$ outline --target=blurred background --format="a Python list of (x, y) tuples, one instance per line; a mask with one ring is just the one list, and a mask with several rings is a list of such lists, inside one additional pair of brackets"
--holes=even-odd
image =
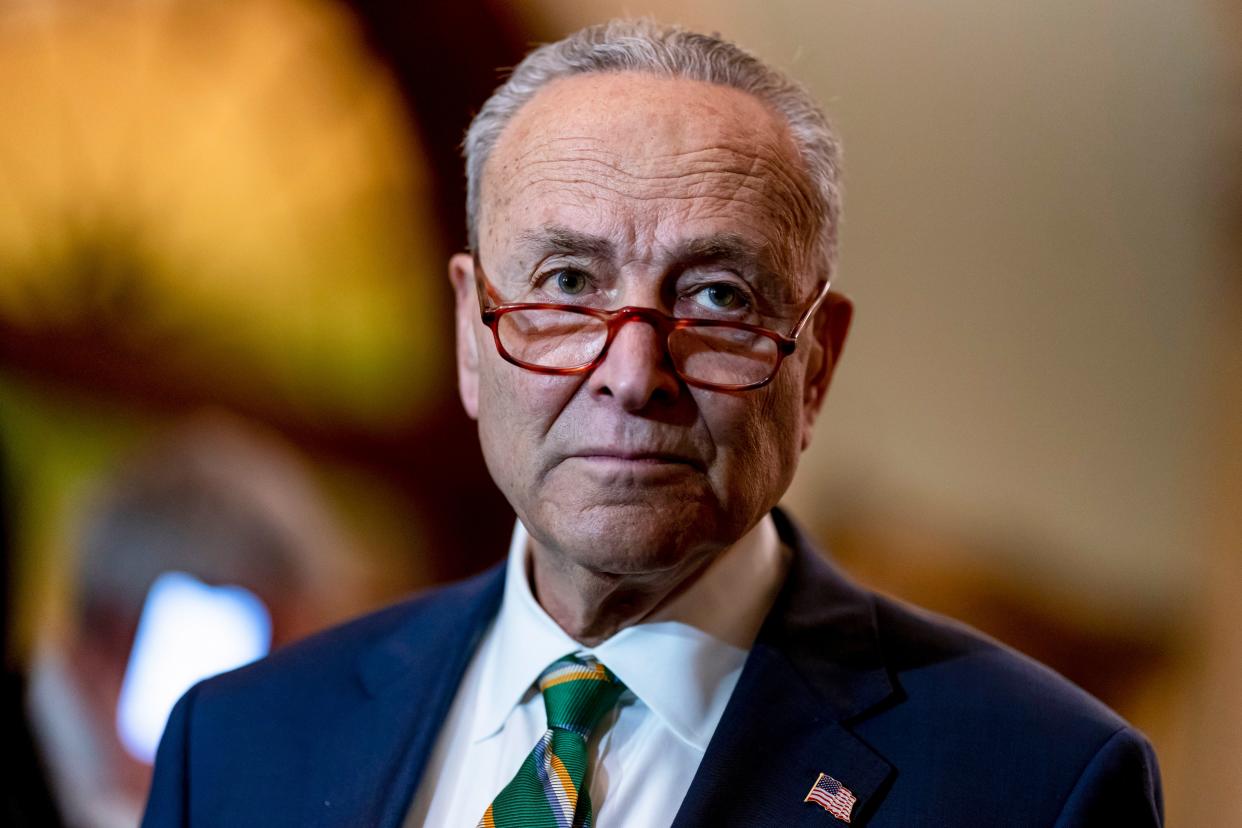
[(489, 479), (455, 391), (446, 256), (464, 246), (464, 192), (458, 144), (471, 114), (529, 46), (617, 14), (645, 14), (725, 34), (804, 81), (828, 109), (846, 143), (846, 207), (840, 287), (856, 300), (856, 323), (816, 437), (786, 503), (855, 576), (876, 588), (964, 619), (1048, 663), (1105, 700), (1149, 733), (1161, 758), (1170, 824), (1242, 825), (1242, 176), (1242, 6), (1205, 0), (1171, 3), (958, 0), (569, 2), (404, 4), (371, 0), (5, 0), (0, 3), (0, 498), (4, 551), (5, 739), (40, 762), (7, 781), (5, 823), (135, 826), (146, 794), (151, 754), (170, 704), (189, 683), (426, 585), (477, 572), (503, 555), (513, 518)]

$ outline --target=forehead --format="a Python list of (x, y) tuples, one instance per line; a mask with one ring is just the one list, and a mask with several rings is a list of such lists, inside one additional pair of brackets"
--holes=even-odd
[(698, 81), (633, 73), (579, 75), (553, 82), (536, 94), (505, 128), (483, 172), (480, 241), (485, 250), (520, 256), (519, 241), (539, 238), (541, 228), (567, 228), (610, 241), (610, 247), (629, 260), (654, 259), (696, 237), (726, 236), (745, 239), (779, 267), (792, 268), (808, 247), (813, 232), (814, 215), (807, 178), (785, 123), (759, 100), (740, 90)]

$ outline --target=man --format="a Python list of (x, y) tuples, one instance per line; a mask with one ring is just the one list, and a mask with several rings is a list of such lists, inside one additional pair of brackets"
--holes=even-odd
[(801, 89), (728, 42), (645, 22), (613, 22), (533, 52), (482, 109), (466, 137), (471, 255), (454, 256), (460, 396), (478, 428), (487, 464), (519, 517), (506, 566), (339, 628), (191, 690), (175, 709), (160, 750), (146, 824), (602, 826), (1021, 825), (1160, 824), (1161, 808), (1156, 760), (1143, 737), (1089, 696), (1033, 662), (964, 628), (866, 592), (840, 576), (776, 507), (808, 442), (849, 326), (850, 303), (827, 289), (834, 268), (839, 211), (837, 143), (818, 109)]

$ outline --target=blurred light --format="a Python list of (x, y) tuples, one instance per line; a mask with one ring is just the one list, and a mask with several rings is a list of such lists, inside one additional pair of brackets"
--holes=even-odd
[(374, 53), (354, 12), (336, 0), (251, 0), (245, 3), (34, 0), (0, 4), (0, 287), (0, 326), (65, 342), (93, 341), (104, 355), (152, 354), (141, 373), (221, 394), (346, 424), (399, 428), (440, 396), (451, 329), (439, 300), (448, 297), (426, 156), (395, 75)]
[(264, 603), (250, 591), (238, 586), (212, 587), (183, 572), (166, 572), (157, 578), (148, 592), (120, 693), (117, 712), (117, 731), (126, 750), (140, 761), (152, 763), (169, 714), (179, 697), (199, 680), (254, 661), (267, 653), (271, 642), (271, 617)]

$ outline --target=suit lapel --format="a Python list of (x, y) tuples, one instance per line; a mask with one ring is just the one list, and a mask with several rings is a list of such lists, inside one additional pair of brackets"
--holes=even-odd
[(316, 747), (309, 811), (299, 824), (327, 826), (358, 825), (399, 828), (471, 656), (500, 603), (504, 571), (502, 565), (456, 588), (433, 595), (417, 606), (415, 615), (358, 657), (357, 690), (326, 725)]
[[(853, 820), (857, 824), (877, 803), (894, 768), (850, 731), (847, 724), (895, 692), (880, 654), (871, 597), (837, 573), (779, 509), (773, 512), (782, 540), (795, 551), (790, 574), (751, 651), (736, 688), (674, 823), (674, 828), (708, 825), (747, 825), (828, 826), (837, 822), (819, 806), (803, 801), (820, 772), (831, 774), (857, 797)], [(355, 690), (316, 739), (308, 810), (298, 824), (311, 826), (364, 825), (392, 828), (400, 827), (469, 660), (502, 599), (503, 566), (418, 604), (411, 618), (359, 656)]]
[(704, 825), (752, 825), (827, 826), (840, 823), (820, 806), (802, 801), (822, 771), (836, 778), (858, 798), (852, 813), (856, 825), (882, 795), (894, 768), (849, 730), (848, 722), (893, 695), (894, 689), (880, 653), (871, 596), (842, 577), (778, 509), (773, 513), (783, 541), (794, 549), (790, 574), (752, 649), (735, 690), (674, 823), (674, 828)]

